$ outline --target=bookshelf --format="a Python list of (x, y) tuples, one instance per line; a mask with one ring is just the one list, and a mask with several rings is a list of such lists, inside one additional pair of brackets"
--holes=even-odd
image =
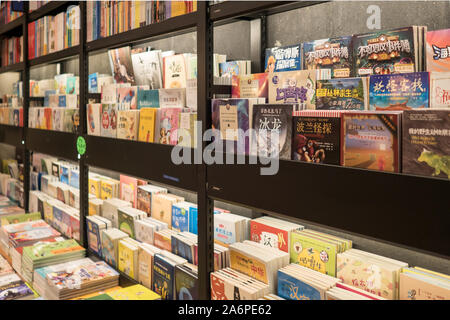
[[(230, 92), (230, 86), (213, 85), (213, 43), (214, 27), (240, 20), (261, 19), (261, 58), (256, 63), (262, 65), (266, 42), (266, 16), (290, 10), (322, 3), (327, 1), (273, 1), (225, 2), (209, 6), (206, 1), (198, 1), (198, 11), (108, 37), (86, 43), (86, 5), (84, 1), (52, 1), (34, 12), (25, 12), (24, 16), (0, 28), (0, 36), (22, 27), (24, 38), (24, 52), (28, 52), (28, 42), (27, 23), (50, 13), (54, 14), (66, 9), (68, 5), (79, 3), (81, 16), (80, 45), (31, 60), (25, 55), (23, 63), (1, 68), (0, 72), (21, 71), (24, 84), (24, 129), (0, 124), (0, 141), (19, 147), (25, 143), (25, 204), (28, 208), (30, 150), (45, 153), (78, 162), (80, 169), (80, 231), (83, 245), (87, 247), (85, 227), (85, 218), (88, 214), (88, 173), (91, 166), (120, 172), (197, 193), (198, 214), (199, 272), (199, 298), (209, 300), (210, 294), (209, 272), (213, 271), (213, 202), (218, 200), (243, 206), (267, 213), (274, 213), (303, 220), (420, 251), (447, 258), (450, 254), (448, 246), (450, 221), (445, 195), (450, 193), (450, 184), (447, 180), (400, 174), (387, 173), (335, 166), (280, 160), (278, 174), (274, 176), (261, 176), (259, 172), (261, 165), (208, 165), (204, 163), (178, 166), (171, 162), (172, 146), (92, 136), (87, 135), (85, 106), (89, 99), (100, 100), (100, 94), (88, 94), (89, 54), (111, 48), (153, 40), (193, 31), (197, 32), (198, 78), (198, 120), (202, 121), (202, 133), (211, 126), (210, 100), (214, 94), (225, 94)], [(27, 128), (29, 100), (43, 99), (29, 97), (29, 67), (60, 61), (72, 57), (79, 57), (80, 95), (80, 126), (77, 134)], [(76, 153), (76, 141), (79, 136), (86, 138), (87, 151), (83, 156)], [(131, 280), (122, 274), (122, 279)]]

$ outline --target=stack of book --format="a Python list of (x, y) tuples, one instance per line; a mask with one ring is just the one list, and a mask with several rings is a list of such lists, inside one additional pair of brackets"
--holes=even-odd
[(0, 276), (0, 300), (31, 300), (35, 298), (34, 294), (30, 287), (23, 281), (20, 278), (17, 274), (12, 273), (6, 275)]
[(326, 292), (326, 300), (386, 300), (381, 297), (358, 288), (339, 282), (334, 287), (330, 289)]
[(399, 285), (400, 290), (399, 295), (400, 300), (450, 300), (450, 277), (444, 274), (435, 272), (419, 267), (415, 267), (413, 268), (403, 268), (400, 274)]
[(118, 241), (118, 257), (117, 266), (118, 270), (122, 272), (131, 278), (136, 279), (134, 280), (139, 281), (139, 274), (138, 253), (139, 245), (140, 243), (135, 240), (131, 238), (127, 237)]
[(102, 246), (101, 235), (103, 230), (113, 227), (111, 221), (107, 219), (96, 215), (86, 217), (87, 229), (88, 237), (87, 235), (88, 241), (88, 248), (100, 257), (102, 257)]
[(126, 201), (124, 201), (118, 198), (114, 198), (105, 199), (103, 202), (101, 213), (102, 217), (106, 218), (112, 222), (112, 227), (117, 228), (119, 227), (118, 216), (118, 211), (120, 208), (127, 207), (131, 207), (131, 203)]
[(0, 255), (0, 276), (6, 275), (7, 274), (14, 273), (14, 271), (10, 264), (9, 264), (7, 260), (4, 259), (2, 255)]
[(232, 244), (236, 242), (241, 242), (245, 240), (249, 239), (249, 231), (250, 219), (239, 215), (228, 213), (218, 213), (214, 215), (214, 236), (215, 242), (220, 244), (227, 245)]
[(138, 273), (139, 283), (143, 285), (148, 288), (152, 288), (153, 278), (153, 272), (154, 258), (155, 254), (160, 253), (162, 250), (150, 244), (144, 243), (140, 243), (138, 250), (138, 265), (139, 263)]
[(34, 287), (45, 299), (54, 300), (65, 300), (73, 298), (77, 296), (87, 294), (112, 287), (118, 286), (119, 273), (110, 267), (103, 261), (95, 262), (88, 258), (75, 260), (34, 270)]
[(186, 260), (171, 253), (163, 250), (161, 253), (157, 253), (154, 255), (153, 272), (153, 279), (152, 288), (157, 294), (161, 295), (162, 300), (176, 300), (176, 287), (175, 274), (176, 266), (182, 265), (186, 263)]
[(66, 240), (61, 242), (45, 243), (38, 245), (31, 246), (23, 248), (22, 263), (22, 274), (25, 280), (31, 283), (33, 280), (33, 274), (34, 270), (43, 267), (58, 263), (68, 262), (69, 261), (82, 258), (85, 256), (85, 249), (78, 244), (75, 240)]
[(211, 300), (256, 300), (265, 296), (271, 293), (269, 285), (240, 272), (229, 268), (216, 271), (211, 273), (210, 277), (211, 279)]
[(17, 63), (23, 61), (23, 36), (19, 37), (4, 38), (1, 42), (1, 66), (6, 66)]

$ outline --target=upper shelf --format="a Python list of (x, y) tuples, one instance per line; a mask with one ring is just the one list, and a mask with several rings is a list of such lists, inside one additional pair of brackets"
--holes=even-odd
[(29, 60), (29, 65), (31, 66), (35, 66), (44, 64), (55, 63), (59, 61), (68, 59), (74, 56), (79, 55), (80, 51), (80, 47), (78, 44), (77, 46), (73, 46), (66, 49), (45, 55)]
[(239, 204), (265, 212), (273, 212), (338, 229), (379, 239), (389, 242), (422, 250), (450, 258), (450, 232), (450, 217), (447, 197), (450, 193), (450, 180), (374, 171), (328, 165), (314, 164), (295, 161), (281, 160), (279, 164), (279, 172), (275, 175), (260, 176), (261, 165), (214, 165), (208, 166), (209, 195), (215, 199)]
[(59, 1), (53, 0), (46, 4), (36, 10), (33, 11), (28, 14), (29, 20), (29, 22), (31, 22), (39, 19), (45, 16), (50, 15), (54, 15), (67, 9), (68, 6), (73, 5), (78, 5), (80, 1)]
[(0, 27), (0, 35), (2, 35), (11, 31), (15, 29), (22, 28), (24, 21), (25, 17), (24, 15), (8, 23), (1, 26)]
[(197, 173), (196, 165), (176, 165), (172, 162), (171, 155), (173, 146), (169, 145), (110, 138), (97, 136), (86, 135), (86, 164), (97, 167), (135, 176), (187, 190), (197, 192)]
[(146, 26), (120, 33), (107, 37), (98, 39), (87, 43), (87, 51), (93, 51), (122, 46), (138, 41), (139, 41), (160, 36), (168, 37), (168, 36), (186, 32), (197, 25), (197, 12), (190, 13), (168, 19), (158, 23), (154, 23)]
[(255, 19), (263, 15), (269, 15), (305, 7), (322, 3), (329, 1), (226, 1), (211, 6), (210, 15), (211, 20), (215, 22), (238, 18), (243, 19)]

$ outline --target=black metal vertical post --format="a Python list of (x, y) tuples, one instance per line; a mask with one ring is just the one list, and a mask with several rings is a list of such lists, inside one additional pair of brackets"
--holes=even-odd
[(264, 72), (265, 70), (265, 51), (267, 47), (267, 17), (263, 14), (260, 18), (260, 30), (261, 34), (260, 39), (260, 67), (260, 72)]
[[(79, 77), (80, 81), (79, 92), (79, 114), (80, 124), (78, 130), (78, 135), (85, 138), (87, 133), (86, 108), (88, 85), (88, 56), (86, 48), (86, 2), (80, 1), (80, 32), (79, 37), (80, 41), (79, 66)], [(88, 216), (89, 205), (88, 192), (88, 167), (86, 163), (85, 155), (79, 155), (79, 172), (80, 210), (80, 239), (81, 245), (87, 248), (86, 216)]]
[[(197, 79), (198, 109), (198, 118), (201, 123), (202, 134), (211, 127), (211, 115), (210, 102), (213, 80), (213, 68), (212, 64), (213, 50), (213, 29), (209, 17), (209, 9), (207, 1), (198, 1), (198, 8), (197, 39), (197, 67), (198, 75)], [(213, 228), (213, 203), (208, 196), (207, 171), (207, 166), (202, 158), (202, 162), (198, 167), (198, 229), (199, 263), (198, 267), (199, 275), (199, 299), (204, 300), (210, 299), (210, 273), (214, 271), (213, 254), (214, 249)], [(207, 144), (203, 141), (198, 147), (204, 149)]]
[(29, 3), (24, 1), (24, 17), (22, 29), (23, 41), (23, 59), (22, 84), (23, 106), (23, 128), (22, 145), (24, 149), (23, 154), (24, 176), (23, 186), (24, 206), (25, 211), (28, 212), (29, 208), (30, 177), (30, 169), (31, 165), (30, 152), (27, 147), (26, 140), (25, 140), (27, 128), (28, 128), (29, 100), (30, 93), (29, 90), (29, 76), (30, 72), (29, 68), (28, 51), (28, 13)]

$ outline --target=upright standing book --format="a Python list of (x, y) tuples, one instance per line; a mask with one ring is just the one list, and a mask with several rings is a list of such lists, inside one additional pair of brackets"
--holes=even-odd
[(368, 91), (368, 80), (365, 76), (361, 78), (346, 78), (323, 80), (318, 80), (316, 90), (316, 110), (367, 110), (369, 98)]
[(150, 89), (158, 89), (162, 88), (162, 83), (161, 52), (159, 49), (150, 51), (132, 54), (131, 57), (137, 85), (148, 85)]
[(443, 30), (428, 31), (426, 34), (426, 67), (427, 71), (432, 72), (450, 72), (450, 29), (441, 29)]
[(265, 52), (265, 72), (277, 72), (298, 70), (302, 69), (301, 56), (301, 44), (292, 45), (281, 47), (267, 48)]
[(116, 83), (131, 83), (131, 85), (135, 85), (135, 79), (131, 57), (130, 47), (122, 47), (124, 48), (113, 49), (108, 51), (110, 62), (111, 69), (113, 77)]

